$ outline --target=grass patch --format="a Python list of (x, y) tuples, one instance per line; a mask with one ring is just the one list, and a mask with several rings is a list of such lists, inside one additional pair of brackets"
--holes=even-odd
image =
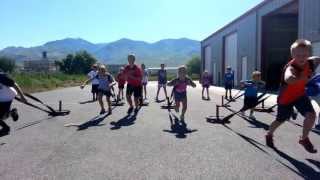
[(48, 74), (42, 73), (15, 73), (11, 75), (12, 77), (19, 85), (23, 90), (24, 91), (29, 93), (36, 92), (46, 91), (59, 88), (62, 87), (68, 87), (77, 86), (81, 84), (81, 82), (85, 81), (86, 79), (86, 75), (69, 75), (61, 73), (52, 73)]

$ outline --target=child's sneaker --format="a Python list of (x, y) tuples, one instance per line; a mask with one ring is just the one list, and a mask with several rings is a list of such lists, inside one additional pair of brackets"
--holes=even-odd
[(275, 148), (273, 140), (273, 136), (271, 135), (266, 135), (265, 137), (266, 141), (266, 145), (271, 148)]
[(296, 120), (298, 115), (296, 112), (293, 112), (292, 115), (291, 115), (293, 120)]
[(299, 144), (301, 144), (305, 149), (305, 150), (309, 152), (310, 153), (317, 153), (317, 151), (314, 147), (312, 143), (310, 141), (308, 137), (304, 139), (302, 139), (300, 137)]
[(249, 119), (254, 120), (256, 120), (255, 116), (251, 114), (249, 117)]
[(106, 113), (105, 109), (103, 109), (100, 111), (100, 115), (105, 114)]
[(137, 107), (134, 109), (134, 113), (137, 114), (139, 111), (139, 107)]
[(12, 116), (13, 121), (17, 121), (19, 118), (18, 112), (16, 108), (13, 108), (10, 113), (11, 118)]
[(128, 111), (126, 112), (129, 114), (131, 114), (133, 110), (133, 107), (129, 107)]

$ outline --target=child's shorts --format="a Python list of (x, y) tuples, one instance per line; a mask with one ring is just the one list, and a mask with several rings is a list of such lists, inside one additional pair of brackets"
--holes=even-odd
[(244, 107), (247, 108), (254, 108), (256, 105), (258, 101), (258, 98), (256, 97), (251, 97), (245, 96), (244, 99)]
[(208, 84), (203, 84), (202, 87), (205, 88), (209, 88), (211, 86)]
[(142, 86), (133, 86), (128, 84), (127, 86), (126, 93), (127, 96), (132, 96), (132, 94), (133, 94), (135, 98), (139, 98), (142, 97)]
[(124, 89), (124, 84), (118, 84), (118, 88), (120, 89)]
[(174, 95), (175, 101), (184, 101), (182, 100), (186, 99), (187, 95), (186, 97), (186, 92), (176, 92), (175, 90)]
[(10, 102), (0, 102), (0, 120), (2, 120), (6, 119), (6, 118), (8, 115), (9, 114), (12, 102), (13, 101), (8, 101)]
[(107, 97), (111, 97), (112, 95), (111, 91), (110, 90), (106, 90), (98, 89), (98, 93), (106, 96)]
[(92, 84), (92, 87), (91, 92), (94, 93), (98, 93), (98, 86), (100, 85), (96, 84)]
[(310, 100), (308, 96), (305, 96), (307, 95), (301, 97), (292, 103), (287, 105), (284, 105), (278, 104), (276, 121), (283, 122), (290, 119), (291, 116), (293, 111), (293, 107), (295, 107), (298, 111), (299, 113), (305, 117), (306, 113), (310, 112), (313, 113), (315, 112)]
[(226, 90), (233, 89), (233, 88), (232, 84), (227, 83), (226, 82), (225, 87)]
[(165, 88), (166, 87), (166, 83), (158, 83), (158, 87), (161, 88), (161, 87)]

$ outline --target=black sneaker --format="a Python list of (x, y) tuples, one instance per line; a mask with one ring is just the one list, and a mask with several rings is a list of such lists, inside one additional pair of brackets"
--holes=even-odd
[(100, 115), (107, 113), (106, 112), (103, 108), (100, 112)]
[(129, 114), (131, 114), (133, 110), (133, 107), (130, 107), (127, 112)]
[(273, 141), (273, 136), (271, 135), (266, 135), (265, 137), (266, 141), (266, 145), (271, 148), (275, 148)]
[(293, 112), (292, 115), (291, 115), (293, 120), (296, 120), (298, 115), (296, 112)]
[(13, 108), (10, 113), (11, 118), (12, 116), (13, 121), (17, 121), (19, 118), (18, 112), (16, 108)]
[(134, 113), (137, 114), (139, 110), (139, 107), (137, 107), (134, 109)]

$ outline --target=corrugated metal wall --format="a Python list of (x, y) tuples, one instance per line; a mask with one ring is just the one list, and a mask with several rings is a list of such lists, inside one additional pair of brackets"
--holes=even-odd
[[(269, 0), (261, 6), (253, 10), (245, 16), (239, 19), (203, 41), (201, 44), (203, 48), (209, 45), (212, 48), (211, 53), (211, 64), (216, 63), (219, 85), (222, 85), (222, 78), (224, 71), (223, 57), (224, 45), (224, 37), (231, 33), (237, 32), (238, 36), (238, 79), (241, 79), (241, 58), (247, 56), (247, 72), (248, 76), (255, 68), (261, 70), (262, 24), (263, 17), (289, 4), (299, 2), (299, 26), (298, 30), (300, 38), (306, 38), (314, 42), (320, 42), (320, 0)], [(202, 60), (204, 60), (204, 54), (202, 49)], [(208, 64), (203, 62), (203, 65)]]
[[(217, 67), (219, 81), (219, 85), (222, 85), (222, 78), (224, 71), (224, 66), (223, 62), (224, 58), (223, 55), (224, 41), (224, 37), (232, 33), (236, 32), (238, 35), (238, 73), (238, 79), (241, 79), (241, 65), (242, 67), (241, 59), (246, 56), (248, 65), (247, 70), (247, 74), (250, 75), (253, 70), (257, 69), (261, 69), (261, 41), (262, 21), (262, 17), (273, 11), (274, 11), (296, 0), (271, 0), (262, 6), (236, 21), (232, 24), (205, 40), (201, 44), (202, 48), (211, 45), (212, 51), (211, 60), (215, 62), (212, 63), (216, 63)], [(202, 60), (204, 60), (204, 57), (202, 53)], [(320, 1), (316, 0), (314, 1)]]
[[(256, 31), (256, 14), (254, 13), (249, 14), (249, 15), (212, 37), (202, 42), (202, 49), (209, 45), (211, 45), (212, 50), (211, 59), (216, 64), (217, 68), (218, 79), (220, 86), (222, 83), (222, 77), (224, 72), (223, 55), (223, 47), (224, 37), (232, 33), (236, 32), (238, 36), (238, 56), (237, 54), (238, 60), (238, 79), (241, 79), (241, 57), (247, 56), (248, 60), (248, 73), (255, 69), (255, 63)], [(204, 60), (204, 55), (201, 59)]]
[(299, 37), (308, 39), (312, 41), (320, 41), (320, 0), (300, 0), (299, 3)]

